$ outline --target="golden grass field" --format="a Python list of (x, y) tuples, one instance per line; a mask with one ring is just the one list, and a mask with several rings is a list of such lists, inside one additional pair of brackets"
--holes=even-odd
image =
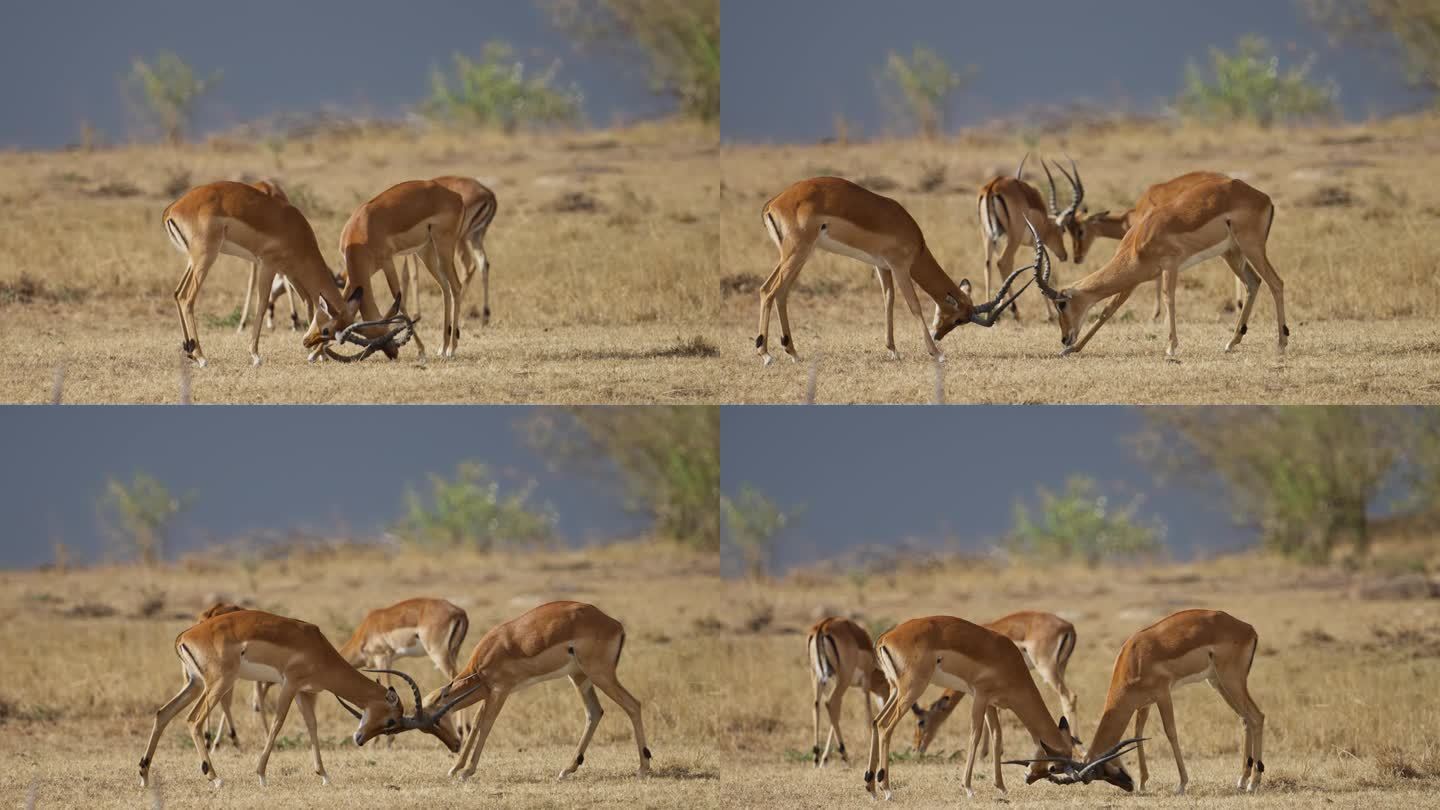
[[(33, 790), (38, 807), (134, 807), (160, 798), (169, 806), (277, 807), (474, 806), (478, 803), (550, 807), (718, 805), (728, 686), (713, 656), (729, 608), (719, 585), (718, 559), (647, 542), (583, 551), (507, 556), (446, 553), (443, 559), (411, 552), (351, 551), (304, 555), (256, 563), (198, 560), (157, 569), (102, 567), (67, 572), (0, 572), (0, 648), (7, 666), (0, 690), (0, 758), (9, 763), (0, 776), (0, 793), (14, 806)], [(584, 724), (583, 706), (564, 680), (541, 684), (514, 697), (496, 722), (475, 779), (463, 784), (446, 778), (453, 757), (428, 734), (400, 735), (391, 750), (372, 744), (357, 750), (349, 740), (356, 723), (328, 697), (317, 706), (323, 754), (332, 784), (324, 788), (312, 772), (305, 726), (292, 710), (269, 766), (269, 787), (261, 790), (253, 773), (263, 738), (249, 706), (249, 683), (236, 689), (241, 751), (225, 746), (213, 761), (225, 784), (216, 792), (203, 778), (182, 717), (167, 728), (152, 766), (161, 786), (158, 797), (140, 789), (137, 768), (156, 710), (182, 685), (172, 643), (191, 615), (217, 594), (316, 622), (335, 644), (342, 643), (367, 610), (420, 594), (447, 597), (467, 610), (472, 621), (464, 656), (488, 628), (545, 601), (564, 598), (593, 602), (626, 624), (627, 640), (618, 671), (621, 681), (640, 699), (655, 773), (641, 782), (630, 723), (617, 706), (602, 697), (606, 712), (581, 769), (563, 784), (554, 779), (572, 756)], [(397, 661), (429, 691), (444, 681), (427, 658)], [(158, 596), (164, 601), (145, 618), (140, 607)]]
[[(480, 327), (478, 277), (465, 296), (466, 321), (457, 358), (418, 368), (412, 345), (393, 364), (376, 357), (361, 365), (309, 364), (281, 300), (275, 330), (261, 335), (262, 368), (250, 368), (247, 337), (234, 334), (249, 265), (223, 256), (208, 277), (196, 309), (202, 341), (212, 363), (192, 376), (192, 396), (197, 402), (564, 402), (716, 402), (726, 397), (714, 378), (713, 314), (720, 304), (711, 225), (719, 181), (714, 130), (681, 123), (659, 123), (620, 130), (508, 138), (499, 135), (381, 131), (286, 142), (218, 138), (182, 148), (134, 145), (87, 151), (0, 152), (0, 199), (8, 212), (0, 227), (0, 308), (8, 348), (0, 362), (0, 402), (48, 402), (57, 367), (65, 367), (65, 402), (146, 403), (175, 401), (180, 332), (173, 293), (187, 263), (165, 237), (159, 213), (188, 185), (244, 176), (277, 178), (311, 221), (328, 262), (337, 269), (339, 229), (356, 206), (398, 181), (447, 174), (476, 175), (496, 192), (499, 210), (485, 243), (491, 262), (492, 323)], [(439, 346), (439, 287), (423, 272), (420, 337)]]
[[(1097, 723), (1115, 656), (1127, 635), (1176, 610), (1191, 607), (1221, 608), (1256, 626), (1261, 642), (1249, 681), (1251, 694), (1266, 715), (1264, 747), (1267, 769), (1258, 795), (1239, 794), (1241, 723), (1213, 690), (1201, 683), (1175, 691), (1177, 728), (1190, 776), (1186, 797), (1172, 795), (1177, 781), (1173, 757), (1155, 715), (1147, 726), (1150, 779), (1146, 795), (1132, 795), (1098, 782), (1088, 786), (1024, 785), (1024, 769), (1007, 765), (1008, 803), (1049, 806), (1129, 806), (1402, 807), (1431, 806), (1440, 784), (1440, 706), (1433, 689), (1440, 672), (1440, 601), (1363, 601), (1349, 597), (1353, 577), (1338, 570), (1306, 569), (1253, 554), (1204, 563), (1095, 571), (1003, 565), (979, 559), (862, 577), (804, 572), (751, 588), (735, 600), (769, 623), (746, 644), (747, 654), (732, 660), (723, 677), (741, 685), (731, 715), (735, 746), (721, 766), (728, 784), (731, 773), (744, 774), (726, 800), (731, 806), (869, 806), (862, 779), (868, 742), (858, 691), (847, 692), (843, 712), (851, 765), (811, 766), (811, 686), (804, 634), (819, 612), (854, 613), (876, 633), (906, 618), (944, 613), (984, 622), (1018, 609), (1052, 610), (1075, 622), (1078, 642), (1065, 679), (1078, 696), (1079, 735), (1087, 740)], [(893, 738), (891, 770), (895, 804), (938, 808), (965, 802), (962, 781), (969, 727), (967, 702), (949, 720), (923, 760), (911, 754), (915, 721), (908, 713)], [(1035, 751), (1029, 736), (1010, 712), (1002, 712), (1006, 757), (1029, 756)], [(977, 762), (973, 784), (978, 804), (994, 801), (989, 759)], [(1040, 686), (1053, 713), (1060, 709), (1055, 694)], [(1134, 754), (1123, 759), (1138, 782)], [(933, 700), (940, 690), (932, 685), (924, 700)]]
[[(1165, 362), (1165, 324), (1152, 322), (1153, 284), (1142, 288), (1078, 355), (1060, 359), (1059, 328), (1043, 319), (1041, 297), (1032, 288), (1019, 301), (1023, 326), (1008, 318), (989, 330), (970, 325), (956, 330), (939, 345), (947, 356), (947, 399), (952, 402), (1153, 403), (1407, 403), (1440, 401), (1440, 186), (1427, 180), (1440, 172), (1440, 118), (1421, 116), (1360, 125), (1265, 131), (1235, 125), (1219, 130), (1197, 127), (1079, 128), (1060, 138), (1029, 130), (1011, 135), (976, 131), (938, 142), (885, 140), (817, 145), (726, 145), (722, 150), (721, 239), (722, 316), (719, 340), (732, 403), (801, 401), (809, 372), (780, 357), (778, 320), (770, 322), (778, 362), (764, 370), (754, 352), (760, 284), (774, 268), (778, 256), (760, 221), (761, 206), (790, 183), (813, 175), (839, 174), (900, 200), (918, 220), (936, 257), (955, 281), (969, 277), (984, 298), (984, 256), (976, 210), (976, 187), (999, 173), (1011, 174), (1026, 151), (1033, 151), (1025, 176), (1045, 188), (1037, 157), (1075, 156), (1085, 181), (1089, 211), (1125, 209), (1150, 185), (1198, 168), (1227, 172), (1270, 194), (1277, 207), (1268, 253), (1283, 281), (1291, 337), (1285, 360), (1276, 357), (1276, 325), (1270, 292), (1261, 288), (1244, 342), (1229, 356), (1220, 351), (1234, 326), (1233, 275), (1220, 259), (1184, 271), (1177, 294), (1180, 364)], [(923, 402), (933, 399), (934, 374), (915, 319), (897, 294), (895, 339), (901, 361), (885, 360), (883, 303), (872, 269), (847, 258), (817, 252), (806, 266), (791, 300), (793, 337), (805, 365), (818, 358), (817, 402)], [(1055, 279), (1063, 285), (1103, 266), (1119, 243), (1100, 239), (1082, 266), (1056, 263)], [(934, 307), (921, 292), (926, 323)], [(1069, 185), (1057, 174), (1063, 206)]]

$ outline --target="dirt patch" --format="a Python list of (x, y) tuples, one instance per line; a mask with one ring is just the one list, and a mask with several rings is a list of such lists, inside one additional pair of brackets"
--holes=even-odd
[(1297, 199), (1296, 203), (1301, 206), (1310, 207), (1348, 207), (1354, 205), (1356, 201), (1353, 194), (1347, 188), (1336, 186), (1321, 186)]
[(118, 611), (113, 606), (98, 602), (82, 602), (62, 611), (61, 615), (70, 618), (106, 618), (116, 615)]
[(1440, 753), (1431, 748), (1419, 753), (1396, 746), (1385, 746), (1376, 755), (1376, 767), (1382, 776), (1406, 779), (1417, 779), (1430, 780), (1440, 778)]
[(540, 206), (540, 210), (551, 213), (598, 213), (604, 210), (604, 206), (594, 197), (582, 191), (575, 191), (566, 193)]
[(23, 272), (18, 279), (13, 281), (0, 281), (0, 305), (16, 304), (25, 305), (37, 302), (61, 304), (79, 303), (85, 300), (89, 292), (86, 288), (67, 285), (49, 286), (44, 281)]

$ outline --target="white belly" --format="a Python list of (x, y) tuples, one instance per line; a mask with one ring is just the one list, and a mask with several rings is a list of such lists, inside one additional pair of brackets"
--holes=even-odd
[(220, 253), (233, 256), (252, 262), (258, 261), (254, 254), (237, 244), (227, 239), (221, 242)]
[(931, 678), (932, 682), (945, 688), (960, 691), (972, 695), (974, 691), (969, 683), (963, 679), (955, 675), (948, 673), (937, 667)]
[(242, 657), (238, 670), (238, 678), (245, 680), (277, 683), (281, 681), (281, 673), (273, 667), (263, 664), (246, 660)]
[(518, 683), (512, 690), (516, 692), (536, 684), (559, 678), (582, 674), (581, 670), (573, 656), (567, 658), (567, 663), (562, 667), (556, 670), (529, 678)]
[(826, 251), (858, 260), (872, 266), (886, 267), (889, 265), (881, 259), (866, 253), (846, 244), (837, 241), (831, 238), (828, 233), (822, 232), (816, 241), (816, 246)]
[(1234, 241), (1228, 237), (1211, 247), (1196, 253), (1183, 261), (1179, 266), (1179, 270), (1183, 270), (1194, 265), (1198, 264), (1221, 255), (1234, 246)]

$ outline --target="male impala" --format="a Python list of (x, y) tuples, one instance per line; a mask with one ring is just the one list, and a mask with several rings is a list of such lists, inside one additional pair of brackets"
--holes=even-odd
[[(995, 299), (977, 306), (971, 302), (968, 279), (957, 286), (932, 255), (916, 222), (900, 203), (838, 177), (818, 177), (796, 182), (764, 205), (761, 218), (780, 253), (779, 263), (761, 288), (759, 334), (756, 339), (756, 352), (767, 366), (772, 360), (768, 350), (769, 319), (772, 303), (779, 314), (783, 347), (793, 360), (799, 361), (788, 322), (787, 302), (790, 289), (815, 247), (872, 265), (883, 288), (886, 310), (887, 348), (891, 359), (898, 358), (893, 337), (894, 289), (898, 287), (913, 315), (921, 322), (928, 354), (940, 362), (945, 358), (935, 344), (957, 326), (972, 322), (989, 328), (1019, 294), (1000, 304), (1015, 277), (1026, 268), (1013, 272), (1006, 280)], [(937, 304), (931, 324), (926, 328), (914, 285), (918, 284)]]
[[(1199, 181), (1170, 201), (1154, 210), (1124, 236), (1114, 257), (1106, 265), (1067, 287), (1057, 290), (1049, 284), (1050, 265), (1042, 250), (1034, 273), (1041, 292), (1056, 303), (1064, 355), (1079, 352), (1106, 320), (1123, 305), (1138, 284), (1159, 278), (1164, 284), (1169, 330), (1167, 358), (1175, 360), (1178, 347), (1174, 293), (1179, 271), (1217, 255), (1223, 255), (1231, 269), (1247, 285), (1247, 293), (1226, 352), (1236, 347), (1247, 330), (1248, 319), (1262, 278), (1274, 296), (1278, 333), (1278, 352), (1283, 355), (1289, 332), (1284, 316), (1283, 283), (1269, 261), (1265, 248), (1275, 211), (1269, 196), (1240, 180), (1221, 177)], [(1113, 298), (1082, 338), (1078, 335), (1090, 306), (1107, 298)], [(1255, 273), (1246, 272), (1246, 263)]]
[[(892, 691), (871, 729), (869, 766), (865, 774), (866, 789), (874, 798), (877, 783), (890, 799), (888, 763), (891, 737), (900, 720), (931, 683), (973, 694), (970, 742), (964, 781), (967, 796), (975, 795), (970, 787), (976, 752), (987, 720), (994, 739), (994, 779), (996, 788), (1005, 791), (1001, 770), (1002, 735), (997, 709), (1006, 708), (1014, 712), (1031, 735), (1038, 749), (1026, 783), (1043, 778), (1055, 780), (1044, 759), (1051, 756), (1069, 762), (1079, 742), (1070, 732), (1068, 720), (1062, 716), (1058, 724), (1051, 717), (1018, 647), (1006, 636), (956, 617), (934, 616), (906, 621), (882, 635), (877, 642), (877, 658)], [(1117, 776), (1114, 783), (1129, 789), (1126, 782)]]
[[(1025, 222), (1032, 222), (1047, 248), (1061, 261), (1066, 261), (1067, 255), (1064, 240), (1065, 229), (1074, 222), (1074, 212), (1083, 196), (1077, 188), (1074, 204), (1062, 213), (1059, 209), (1053, 177), (1044, 167), (1050, 181), (1049, 214), (1039, 191), (1023, 180), (1023, 170), (1028, 157), (1027, 152), (1013, 177), (999, 175), (980, 187), (977, 202), (985, 261), (985, 295), (989, 297), (993, 270), (998, 267), (1001, 277), (1008, 275), (1013, 269), (1015, 255), (1028, 241)], [(996, 260), (995, 250), (1003, 238), (1005, 246)], [(1011, 311), (1018, 321), (1018, 305)]]
[[(1065, 672), (1076, 645), (1076, 631), (1071, 623), (1051, 613), (1032, 611), (1023, 611), (1007, 615), (982, 626), (1009, 638), (1020, 650), (1027, 665), (1060, 697), (1063, 718), (1076, 719), (1076, 697), (1063, 680)], [(918, 717), (914, 746), (923, 755), (937, 734), (940, 726), (958, 706), (965, 694), (963, 690), (948, 689), (926, 710), (913, 703), (910, 708)], [(988, 737), (981, 736), (981, 757), (989, 756)]]
[[(222, 252), (258, 263), (257, 290), (268, 290), (277, 271), (290, 280), (313, 311), (311, 323), (302, 340), (312, 361), (323, 355), (343, 360), (354, 358), (335, 354), (328, 346), (345, 328), (355, 324), (357, 302), (364, 292), (358, 287), (350, 291), (351, 299), (343, 296), (321, 254), (313, 232), (303, 215), (292, 205), (242, 182), (220, 181), (192, 188), (164, 210), (161, 218), (172, 244), (190, 260), (174, 295), (182, 327), (182, 350), (201, 368), (207, 363), (199, 342), (194, 305), (207, 274)], [(359, 324), (367, 338), (349, 335), (370, 349), (383, 347), (387, 353), (395, 351), (391, 344), (398, 331), (381, 336), (375, 333), (376, 325)], [(257, 317), (251, 332), (252, 364), (262, 363), (258, 348), (261, 324)]]
[(180, 692), (156, 712), (154, 727), (139, 765), (142, 786), (147, 786), (153, 756), (163, 730), (179, 712), (200, 698), (187, 717), (190, 733), (201, 760), (201, 771), (216, 788), (222, 783), (201, 735), (210, 713), (231, 690), (238, 678), (270, 681), (280, 685), (275, 717), (256, 769), (262, 786), (266, 783), (266, 765), (292, 701), (297, 701), (312, 744), (315, 773), (328, 785), (318, 743), (315, 698), (320, 691), (329, 691), (360, 721), (353, 738), (358, 747), (376, 736), (418, 728), (436, 736), (454, 753), (461, 742), (440, 719), (471, 693), (458, 693), (453, 700), (427, 713), (421, 704), (418, 687), (404, 673), (395, 673), (409, 681), (416, 699), (415, 714), (405, 716), (401, 699), (393, 688), (380, 686), (345, 661), (315, 625), (251, 609), (221, 614), (181, 632), (174, 645), (187, 682)]
[[(346, 283), (345, 292), (348, 298), (354, 290), (368, 288), (375, 271), (383, 271), (400, 312), (411, 318), (394, 260), (394, 256), (417, 253), (441, 287), (444, 313), (441, 357), (452, 357), (459, 339), (461, 282), (453, 266), (457, 245), (472, 229), (466, 217), (483, 215), (483, 210), (467, 211), (462, 195), (432, 180), (413, 180), (392, 186), (356, 209), (342, 230), (339, 244)], [(360, 297), (361, 313), (371, 321), (380, 313), (372, 295)], [(416, 335), (416, 342), (422, 361), (425, 356), (424, 345)]]
[(546, 603), (493, 628), (480, 639), (462, 671), (437, 694), (442, 701), (457, 693), (461, 696), (443, 705), (459, 710), (477, 702), (484, 702), (477, 719), (466, 732), (460, 756), (448, 774), (464, 780), (474, 775), (485, 741), (507, 698), (533, 684), (568, 676), (585, 706), (587, 721), (574, 758), (559, 774), (562, 779), (574, 773), (583, 762), (586, 749), (604, 712), (594, 691), (597, 687), (622, 707), (631, 720), (640, 757), (640, 777), (649, 775), (651, 754), (646, 744), (639, 701), (619, 683), (616, 671), (626, 635), (622, 624), (592, 605), (570, 601)]
[[(1241, 719), (1244, 733), (1242, 773), (1236, 788), (1249, 791), (1257, 790), (1265, 769), (1262, 754), (1264, 716), (1248, 692), (1247, 681), (1259, 639), (1254, 627), (1221, 611), (1185, 609), (1133, 634), (1124, 644), (1114, 666), (1111, 683), (1092, 744), (1100, 749), (1121, 739), (1131, 716), (1135, 716), (1135, 738), (1141, 737), (1152, 703), (1159, 708), (1162, 724), (1176, 760), (1179, 779), (1177, 794), (1183, 794), (1188, 780), (1175, 727), (1171, 689), (1205, 679)], [(1092, 778), (1126, 782), (1130, 779), (1119, 763), (1093, 761), (1086, 763), (1083, 758), (1063, 763), (1064, 773), (1055, 781), (1088, 783)], [(1141, 790), (1149, 778), (1143, 748), (1137, 743)], [(1017, 764), (1035, 765), (1032, 760), (1020, 760)]]
[[(300, 330), (300, 322), (294, 287), (283, 275), (277, 274), (273, 280), (270, 289), (261, 302), (256, 302), (259, 306), (255, 316), (260, 317), (262, 310), (266, 320), (266, 328), (273, 329), (273, 318), (276, 305), (281, 295), (288, 292), (288, 300), (290, 307), (292, 330)], [(258, 262), (251, 262), (245, 295), (243, 300), (239, 322), (236, 329), (237, 333), (243, 333), (248, 320), (254, 295), (255, 282), (259, 271)], [(251, 186), (289, 204), (289, 199), (279, 184), (273, 180), (263, 179), (249, 183)]]
[[(882, 703), (889, 694), (889, 687), (876, 661), (874, 645), (868, 632), (854, 621), (840, 617), (827, 617), (813, 625), (806, 638), (814, 689), (813, 717), (814, 721), (814, 741), (813, 750), (815, 767), (822, 767), (828, 758), (832, 743), (838, 741), (838, 752), (845, 763), (849, 761), (840, 727), (841, 710), (844, 694), (852, 686), (859, 687), (866, 713), (867, 727), (873, 723), (875, 709), (871, 702)], [(826, 686), (833, 682), (831, 694), (825, 702), (831, 731), (821, 749), (821, 704)]]
[[(497, 201), (493, 192), (476, 178), (460, 176), (440, 176), (431, 180), (461, 195), (465, 212), (462, 220), (468, 229), (458, 241), (458, 252), (460, 263), (465, 272), (460, 281), (459, 301), (462, 301), (478, 268), (482, 291), (481, 325), (488, 325), (491, 315), (489, 292), (489, 278), (490, 264), (484, 246), (484, 239), (497, 210)], [(401, 269), (406, 288), (403, 294), (410, 312), (418, 317), (419, 311), (418, 259), (412, 254), (403, 255)]]

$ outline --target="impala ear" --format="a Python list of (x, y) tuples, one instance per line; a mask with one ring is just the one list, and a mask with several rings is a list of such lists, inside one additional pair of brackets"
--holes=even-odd
[(959, 301), (955, 298), (953, 294), (947, 294), (945, 298), (945, 303), (951, 307), (955, 308), (959, 308)]
[(1069, 728), (1068, 719), (1062, 715), (1058, 723), (1058, 727), (1061, 732), (1068, 734), (1069, 732)]
[(387, 687), (386, 694), (386, 700), (389, 705), (394, 706), (400, 705), (400, 699), (396, 690), (392, 687)]
[(352, 302), (360, 301), (363, 296), (363, 285), (357, 285), (348, 297), (347, 300)]
[(923, 718), (925, 713), (917, 703), (912, 703), (910, 707), (913, 713), (922, 718)]
[(959, 286), (960, 290), (968, 296), (971, 294), (972, 287), (968, 278), (960, 280)]

